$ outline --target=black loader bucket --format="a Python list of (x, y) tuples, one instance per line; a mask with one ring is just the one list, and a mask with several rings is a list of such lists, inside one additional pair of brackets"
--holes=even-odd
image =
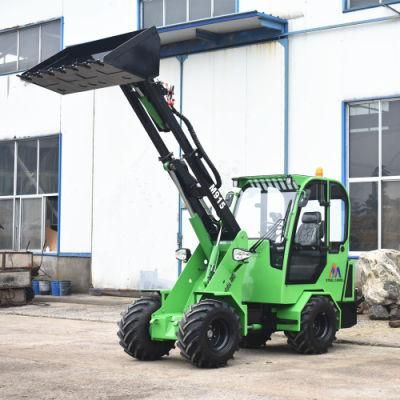
[(147, 29), (106, 38), (69, 47), (65, 49), (20, 75), (21, 79), (38, 85), (61, 94), (67, 94), (118, 85), (123, 85), (137, 82), (156, 77), (159, 73), (160, 51), (160, 39), (155, 27)]

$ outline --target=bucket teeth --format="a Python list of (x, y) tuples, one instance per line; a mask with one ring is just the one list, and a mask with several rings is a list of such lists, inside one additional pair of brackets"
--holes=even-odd
[(157, 77), (159, 71), (160, 39), (155, 27), (148, 29), (119, 35), (68, 47), (27, 71), (21, 74), (20, 78), (61, 94), (66, 94), (80, 92), (87, 90), (134, 83)]
[(78, 66), (81, 66), (86, 68), (89, 69), (92, 67), (90, 66), (88, 61), (86, 61), (84, 62), (78, 63)]
[(72, 64), (72, 65), (65, 66), (66, 69), (69, 69), (75, 71), (79, 71), (79, 69), (76, 64)]

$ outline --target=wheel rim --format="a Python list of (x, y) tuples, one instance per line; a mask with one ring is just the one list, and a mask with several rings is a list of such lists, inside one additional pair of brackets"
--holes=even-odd
[(209, 344), (213, 350), (218, 351), (224, 348), (227, 344), (229, 340), (229, 327), (225, 320), (217, 319), (219, 320), (214, 320), (208, 325), (206, 333), (207, 339)]
[(314, 335), (317, 339), (321, 339), (325, 337), (329, 329), (329, 321), (328, 317), (326, 313), (322, 313), (317, 315), (313, 323), (313, 331)]

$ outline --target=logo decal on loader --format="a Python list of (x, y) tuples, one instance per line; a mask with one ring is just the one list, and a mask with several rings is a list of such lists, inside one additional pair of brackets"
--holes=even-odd
[(226, 206), (226, 204), (223, 197), (217, 188), (213, 183), (209, 188), (210, 191), (212, 195), (216, 200), (218, 205), (221, 210)]
[(335, 264), (337, 263), (333, 263), (329, 273), (329, 276), (327, 280), (325, 281), (330, 282), (341, 282), (343, 281), (341, 272), (340, 267)]

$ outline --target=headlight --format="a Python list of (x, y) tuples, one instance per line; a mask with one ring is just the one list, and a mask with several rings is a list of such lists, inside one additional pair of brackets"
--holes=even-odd
[(245, 250), (237, 248), (233, 250), (233, 259), (236, 261), (243, 261), (248, 259), (252, 254), (250, 251)]
[(190, 249), (184, 248), (179, 248), (181, 249), (177, 249), (175, 253), (176, 259), (181, 261), (183, 262), (187, 262), (191, 256), (191, 252)]

